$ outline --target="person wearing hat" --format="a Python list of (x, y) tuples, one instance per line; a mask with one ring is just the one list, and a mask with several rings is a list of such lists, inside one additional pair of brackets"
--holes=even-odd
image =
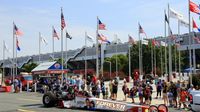
[(196, 89), (194, 88), (193, 84), (191, 84), (189, 89), (188, 90), (189, 95), (191, 92), (192, 91)]

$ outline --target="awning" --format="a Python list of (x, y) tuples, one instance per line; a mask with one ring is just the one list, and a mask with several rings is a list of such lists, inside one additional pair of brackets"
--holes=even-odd
[(67, 73), (68, 70), (67, 69), (63, 69), (62, 71), (62, 65), (59, 63), (55, 61), (53, 62), (47, 62), (41, 63), (35, 68), (31, 71), (33, 74), (62, 74)]

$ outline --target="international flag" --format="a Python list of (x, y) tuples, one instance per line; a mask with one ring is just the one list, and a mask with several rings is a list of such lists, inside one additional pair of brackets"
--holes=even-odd
[(160, 46), (160, 43), (154, 39), (152, 39), (152, 46)]
[(200, 15), (200, 9), (198, 5), (191, 1), (189, 1), (189, 8), (191, 12), (195, 13)]
[(63, 30), (66, 26), (64, 18), (63, 11), (61, 7), (61, 30)]
[(107, 38), (107, 37), (102, 34), (100, 34), (102, 35), (98, 34), (98, 40), (103, 41), (101, 42), (106, 42), (110, 44), (111, 43)]
[(183, 19), (183, 15), (180, 13), (171, 8), (169, 10), (169, 17), (174, 18), (179, 20)]
[(86, 40), (91, 41), (89, 42), (94, 42), (93, 39), (93, 37), (87, 34), (86, 36)]
[(165, 20), (169, 25), (169, 21), (167, 15), (165, 13)]
[(106, 25), (105, 24), (101, 22), (99, 18), (98, 19), (98, 29), (101, 30), (106, 30), (106, 27), (105, 29)]
[(18, 36), (22, 36), (23, 34), (14, 23), (14, 34)]
[(72, 39), (72, 38), (66, 30), (66, 38)]
[(59, 40), (58, 34), (57, 33), (54, 27), (53, 28), (53, 37), (55, 37)]
[(192, 18), (193, 24), (193, 29), (197, 29), (200, 33), (200, 28), (199, 28), (196, 23)]
[(146, 37), (147, 39), (147, 36), (145, 32), (139, 23), (139, 33), (143, 33)]
[(133, 38), (131, 37), (133, 36), (128, 35), (128, 43), (131, 44), (135, 44), (135, 42)]
[(17, 37), (16, 40), (16, 47), (19, 52), (21, 50), (19, 46), (19, 42)]

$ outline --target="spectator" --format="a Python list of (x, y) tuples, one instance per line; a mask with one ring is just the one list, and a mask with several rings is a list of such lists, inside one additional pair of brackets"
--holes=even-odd
[(143, 89), (141, 85), (139, 85), (138, 90), (139, 98), (140, 104), (143, 104), (143, 97), (144, 93), (143, 95)]
[(112, 84), (114, 85), (112, 85), (113, 91), (112, 89), (113, 93), (113, 100), (116, 100), (117, 98), (118, 85), (118, 81), (117, 78), (115, 78)]
[(178, 102), (180, 102), (179, 106), (179, 110), (181, 108), (181, 104), (183, 104), (183, 105), (186, 110), (187, 106), (186, 104), (185, 104), (187, 96), (187, 91), (186, 93), (185, 89), (181, 88), (180, 97), (180, 101)]
[(88, 73), (86, 83), (87, 87), (87, 91), (90, 92), (90, 87), (91, 81), (91, 77)]
[(99, 98), (100, 98), (101, 87), (100, 82), (98, 79), (96, 86), (97, 86), (97, 88), (96, 97)]
[(195, 90), (193, 85), (191, 84), (190, 88), (188, 90), (189, 95), (193, 89), (194, 90)]
[(106, 90), (104, 82), (102, 82), (101, 85), (101, 89), (103, 97), (103, 99), (106, 99)]
[(109, 85), (110, 95), (110, 99), (114, 98), (113, 97), (113, 89), (112, 80), (110, 80)]
[(168, 92), (167, 88), (167, 84), (164, 80), (163, 85), (163, 89), (162, 93), (163, 91), (163, 97), (164, 103), (167, 107), (168, 105), (168, 99), (167, 90)]
[(159, 81), (156, 86), (157, 93), (156, 100), (158, 98), (158, 94), (159, 95), (161, 99), (161, 95), (162, 87), (161, 82)]
[(108, 99), (109, 91), (108, 93), (108, 88), (106, 87), (105, 95), (105, 99)]
[(125, 80), (124, 81), (124, 85), (122, 86), (122, 90), (124, 94), (125, 98), (124, 99), (125, 102), (127, 100), (127, 96), (128, 92), (129, 91)]

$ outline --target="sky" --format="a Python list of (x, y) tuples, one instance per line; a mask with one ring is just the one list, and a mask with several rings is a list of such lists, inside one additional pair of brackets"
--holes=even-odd
[[(3, 52), (3, 40), (5, 41), (9, 48), (11, 52), (6, 52), (6, 57), (12, 57), (13, 27), (13, 21), (22, 32), (23, 32), (23, 36), (19, 37), (19, 45), (21, 49), (17, 54), (19, 56), (36, 55), (39, 51), (39, 32), (41, 32), (42, 36), (46, 38), (49, 45), (41, 44), (41, 53), (52, 53), (52, 26), (54, 26), (57, 32), (60, 37), (60, 11), (62, 6), (67, 27), (65, 28), (72, 37), (72, 40), (68, 40), (67, 47), (68, 50), (71, 50), (83, 47), (85, 43), (85, 32), (95, 38), (96, 33), (97, 19), (97, 15), (106, 26), (106, 30), (100, 32), (106, 36), (107, 36), (108, 40), (113, 41), (115, 35), (120, 38), (122, 42), (128, 42), (128, 33), (136, 40), (138, 40), (138, 23), (140, 23), (149, 38), (160, 36), (164, 36), (164, 10), (167, 9), (168, 4), (173, 9), (183, 14), (186, 21), (188, 21), (188, 0), (1, 0), (0, 7), (0, 51)], [(173, 33), (177, 33), (177, 20), (174, 19), (170, 19), (170, 25), (172, 28)], [(55, 39), (55, 51), (61, 51), (61, 41)], [(200, 24), (198, 17), (194, 14), (191, 14), (197, 22), (197, 24)], [(185, 27), (181, 28), (181, 33), (187, 33), (188, 31)], [(199, 0), (193, 0), (194, 2), (199, 3)], [(91, 46), (93, 44), (88, 42), (88, 46)], [(1, 53), (0, 59), (2, 59), (2, 53)]]

